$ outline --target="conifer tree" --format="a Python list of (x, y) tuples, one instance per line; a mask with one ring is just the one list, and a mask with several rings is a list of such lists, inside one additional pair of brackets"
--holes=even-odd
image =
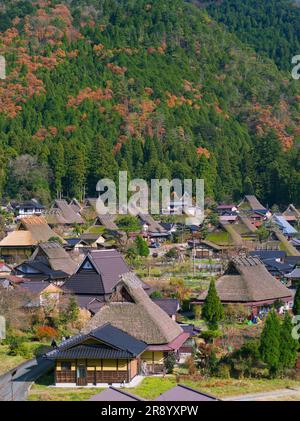
[(300, 286), (298, 286), (297, 289), (294, 299), (293, 312), (294, 315), (300, 315)]
[(273, 309), (268, 315), (261, 335), (260, 342), (260, 354), (263, 361), (267, 364), (271, 374), (275, 374), (279, 368), (280, 352), (280, 332), (281, 330), (279, 318)]
[(215, 330), (218, 328), (218, 324), (224, 317), (224, 311), (223, 306), (217, 293), (217, 292), (214, 280), (211, 280), (209, 288), (208, 293), (203, 305), (202, 310), (202, 317), (208, 324), (211, 329)]
[(288, 312), (286, 314), (280, 330), (280, 366), (283, 368), (293, 368), (295, 365), (297, 357), (297, 351), (299, 347), (298, 340), (294, 339), (292, 335), (292, 330), (294, 326), (291, 317)]
[(143, 257), (148, 257), (150, 253), (149, 248), (146, 242), (141, 236), (137, 236), (136, 240), (135, 241), (138, 254)]

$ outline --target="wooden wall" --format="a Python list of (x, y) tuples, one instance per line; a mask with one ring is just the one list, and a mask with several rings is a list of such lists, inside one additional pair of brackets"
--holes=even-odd
[[(65, 360), (56, 362), (55, 377), (56, 383), (77, 383), (77, 368), (78, 364), (85, 364), (86, 368), (86, 377), (87, 383), (117, 383), (128, 382), (138, 374), (138, 364), (136, 359), (131, 361), (123, 360)], [(71, 362), (71, 369), (62, 369), (61, 362)]]

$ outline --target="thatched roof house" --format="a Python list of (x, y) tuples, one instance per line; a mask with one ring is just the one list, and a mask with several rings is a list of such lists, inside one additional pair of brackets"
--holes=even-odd
[(286, 221), (290, 222), (294, 222), (300, 219), (300, 210), (296, 208), (293, 204), (289, 204), (288, 208), (282, 213), (282, 215), (285, 219)]
[(151, 216), (152, 215), (147, 214), (140, 213), (137, 215), (142, 224), (147, 226), (147, 232), (150, 236), (155, 237), (153, 236), (160, 237), (165, 237), (169, 235), (169, 232), (157, 221)]
[(77, 267), (77, 263), (73, 261), (69, 255), (61, 245), (58, 242), (52, 241), (50, 242), (40, 243), (38, 247), (33, 254), (30, 259), (48, 264), (53, 270), (60, 270), (65, 272), (70, 275), (76, 271)]
[(259, 201), (254, 195), (245, 195), (244, 199), (242, 201), (238, 206), (238, 208), (245, 209), (245, 210), (248, 209), (254, 212), (266, 213), (268, 211), (267, 210)]
[(116, 286), (110, 300), (99, 311), (91, 320), (85, 330), (89, 330), (108, 322), (150, 345), (164, 345), (166, 350), (171, 350), (173, 341), (180, 336), (187, 338), (181, 327), (168, 316), (167, 313), (152, 301), (142, 287), (139, 279), (131, 272), (122, 275), (120, 281)]
[(124, 331), (135, 338), (148, 344), (146, 351), (142, 354), (142, 370), (143, 374), (153, 374), (162, 373), (164, 369), (164, 361), (168, 354), (174, 352), (179, 355), (180, 349), (190, 336), (189, 332), (186, 332), (157, 305), (152, 301), (142, 287), (140, 281), (135, 274), (129, 272), (120, 276), (120, 281), (116, 286), (109, 302), (105, 303), (90, 321), (84, 330), (86, 332), (108, 323)]
[(108, 230), (111, 231), (118, 231), (119, 229), (115, 222), (116, 218), (116, 215), (108, 214), (104, 214), (106, 215), (98, 215), (95, 220), (94, 223), (95, 226), (102, 226)]
[(44, 217), (40, 216), (29, 216), (21, 219), (16, 230), (8, 234), (0, 243), (1, 255), (7, 258), (18, 256), (22, 257), (31, 255), (36, 245), (42, 242), (47, 242), (50, 238), (59, 237), (48, 225)]
[(79, 213), (74, 210), (74, 207), (65, 200), (60, 200), (56, 199), (54, 203), (50, 210), (46, 215), (47, 220), (50, 225), (68, 225), (83, 224), (84, 221)]
[(76, 271), (77, 265), (59, 243), (52, 241), (50, 242), (40, 243), (30, 258), (14, 268), (14, 273), (25, 278), (36, 280), (46, 280), (60, 285), (64, 283), (67, 278)]
[[(277, 299), (287, 303), (291, 302), (292, 296), (290, 290), (283, 285), (270, 274), (262, 262), (257, 257), (247, 257), (245, 258), (236, 258), (231, 261), (224, 275), (219, 278), (216, 283), (216, 288), (219, 296), (223, 304), (245, 304), (253, 309), (267, 305), (273, 304)], [(194, 303), (203, 303), (207, 295), (207, 291), (204, 291)]]

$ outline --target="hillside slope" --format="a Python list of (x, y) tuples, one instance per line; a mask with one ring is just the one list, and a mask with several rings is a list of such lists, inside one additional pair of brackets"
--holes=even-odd
[(116, 178), (118, 169), (128, 170), (131, 177), (156, 178), (171, 177), (188, 178), (205, 177), (206, 195), (220, 200), (255, 192), (265, 203), (299, 203), (300, 175), (298, 144), (300, 93), (299, 84), (280, 72), (271, 60), (263, 59), (210, 18), (206, 12), (181, 0), (144, 0), (61, 1), (32, 1), (7, 2), (0, 10), (0, 53), (6, 57), (8, 78), (0, 83), (0, 192), (6, 196), (37, 197), (46, 202), (60, 190), (64, 195), (81, 197), (83, 190), (95, 196), (96, 181), (103, 176)]
[(291, 72), (291, 60), (293, 56), (300, 53), (300, 29), (299, 25), (300, 17), (300, 7), (295, 0), (221, 0), (213, 0), (206, 3), (208, 13), (217, 21), (225, 24), (226, 28), (239, 37), (244, 42), (250, 45), (259, 53), (264, 54), (274, 60), (278, 67)]

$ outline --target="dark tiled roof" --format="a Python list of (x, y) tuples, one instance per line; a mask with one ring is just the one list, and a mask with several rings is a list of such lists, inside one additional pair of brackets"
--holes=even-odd
[(138, 355), (144, 350), (146, 346), (145, 342), (136, 339), (130, 335), (119, 329), (109, 324), (100, 327), (90, 332), (90, 336), (100, 340), (106, 343), (124, 350), (129, 350), (127, 351), (134, 355)]
[(93, 401), (101, 401), (105, 402), (120, 401), (143, 401), (143, 399), (139, 397), (129, 393), (127, 391), (114, 388), (115, 387), (110, 387), (99, 393), (95, 395), (91, 398), (88, 400)]
[(190, 336), (193, 336), (198, 334), (202, 331), (200, 330), (202, 329), (198, 328), (192, 324), (180, 324), (181, 328), (182, 326), (183, 331), (190, 334)]
[(31, 209), (38, 209), (42, 210), (46, 208), (35, 200), (29, 200), (27, 201), (21, 202), (16, 204), (12, 204), (12, 207), (16, 209), (24, 209), (22, 208)]
[(40, 293), (50, 285), (51, 285), (49, 282), (45, 281), (26, 281), (28, 282), (24, 282), (19, 286), (22, 288), (24, 288), (29, 292), (33, 294), (38, 294)]
[(285, 263), (294, 266), (300, 262), (300, 256), (287, 256), (285, 259)]
[(262, 260), (269, 259), (284, 259), (286, 255), (285, 251), (275, 250), (258, 250), (250, 252), (250, 256), (258, 257)]
[(103, 298), (98, 298), (94, 296), (84, 295), (76, 295), (75, 297), (79, 306), (79, 307), (84, 308), (88, 310), (94, 314), (101, 308), (104, 303)]
[(109, 347), (101, 345), (94, 344), (92, 345), (79, 345), (72, 348), (65, 350), (59, 351), (51, 358), (74, 359), (78, 358), (95, 359), (123, 359), (132, 358), (132, 354), (126, 351), (113, 349)]
[(101, 295), (105, 295), (105, 293), (101, 276), (97, 273), (90, 271), (82, 271), (73, 275), (66, 281), (64, 285), (64, 289), (75, 294)]
[(15, 268), (14, 272), (20, 272), (25, 274), (23, 275), (29, 278), (33, 277), (37, 274), (33, 274), (24, 272), (22, 272), (20, 268), (25, 265), (30, 267), (36, 271), (38, 271), (38, 276), (39, 275), (45, 275), (50, 279), (54, 279), (52, 280), (66, 278), (69, 276), (66, 272), (59, 270), (54, 270), (45, 264), (41, 262), (33, 261), (25, 261), (20, 265)]
[(212, 401), (218, 401), (219, 399), (213, 396), (191, 388), (183, 385), (177, 385), (171, 389), (161, 394), (156, 400), (157, 401)]
[[(119, 281), (121, 275), (130, 271), (121, 254), (115, 250), (98, 250), (96, 251), (91, 251), (80, 267), (76, 274), (72, 275), (70, 279), (65, 284), (65, 288), (76, 294), (100, 295), (111, 294), (113, 290)], [(88, 270), (81, 270), (87, 258), (89, 259), (96, 271)], [(149, 289), (148, 285), (144, 284), (143, 285), (145, 289)]]
[[(75, 336), (63, 342), (58, 348), (51, 351), (46, 354), (45, 357), (50, 359), (63, 358), (105, 358), (109, 359), (120, 358), (132, 358), (141, 354), (147, 347), (146, 343), (135, 338), (115, 327), (109, 324), (105, 324), (100, 327), (88, 333)], [(88, 339), (95, 339), (95, 343), (91, 344), (83, 344)], [(97, 345), (96, 341), (100, 341)]]
[(177, 299), (167, 298), (163, 298), (161, 299), (153, 299), (153, 302), (156, 304), (170, 316), (175, 315), (177, 312), (179, 308), (179, 303)]
[(295, 266), (285, 262), (277, 262), (276, 259), (266, 259), (262, 261), (263, 263), (269, 271), (276, 271), (282, 273), (280, 274), (290, 273), (293, 268)]

